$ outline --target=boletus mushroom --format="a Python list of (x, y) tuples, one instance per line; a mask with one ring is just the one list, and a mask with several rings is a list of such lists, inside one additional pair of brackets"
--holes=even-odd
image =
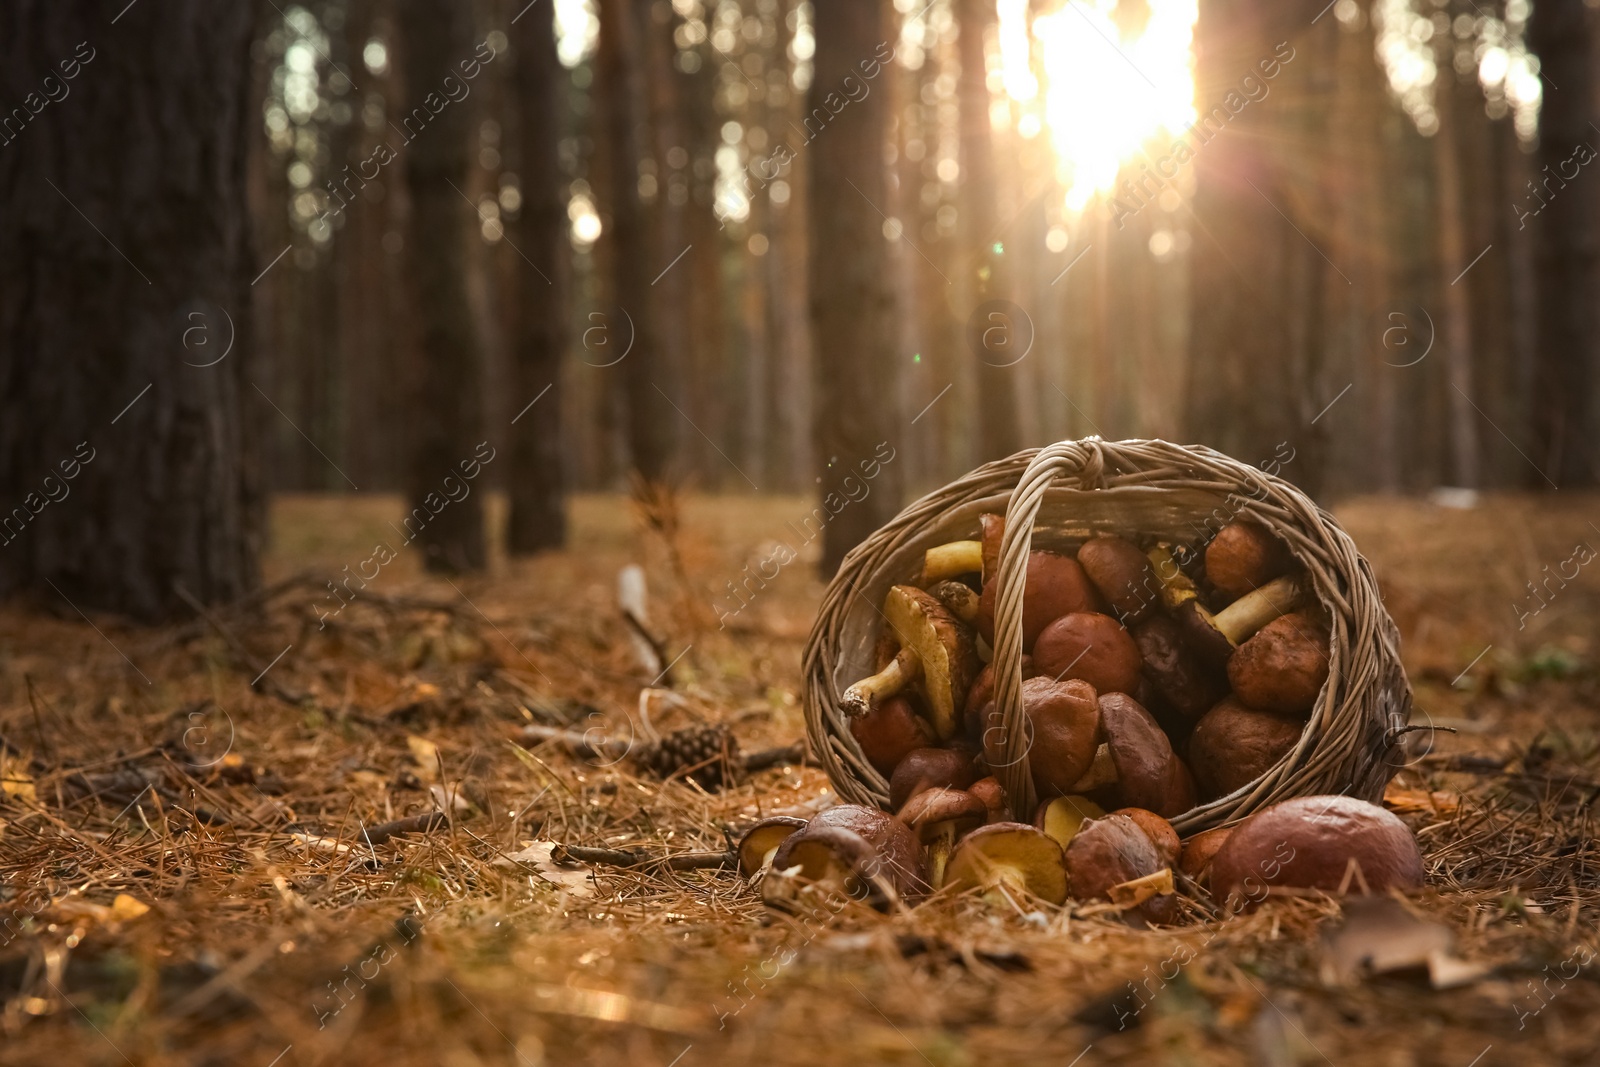
[[(1072, 839), (1066, 850), (1066, 862), (1072, 896), (1079, 900), (1114, 899), (1113, 891), (1127, 884), (1158, 875), (1166, 866), (1150, 838), (1135, 820), (1123, 814), (1110, 814), (1086, 822)], [(1176, 913), (1176, 903), (1169, 887), (1165, 893), (1156, 892), (1131, 909), (1132, 913), (1154, 922), (1171, 922)]]
[(1288, 572), (1295, 562), (1286, 544), (1263, 526), (1251, 520), (1236, 520), (1223, 527), (1205, 548), (1206, 577), (1217, 591), (1230, 599), (1236, 599)]
[(1138, 647), (1126, 629), (1114, 619), (1105, 614), (1078, 612), (1059, 617), (1043, 629), (1033, 647), (1034, 666), (1040, 674), (1057, 679), (1078, 679), (1089, 683), (1099, 693), (1132, 692), (1139, 685), (1142, 660)]
[(985, 898), (993, 902), (1020, 905), (1020, 897), (1033, 896), (1057, 906), (1065, 900), (1067, 892), (1067, 875), (1061, 846), (1044, 832), (1023, 823), (999, 822), (973, 830), (960, 842), (947, 870), (947, 884), (959, 890), (980, 888)]
[(1024, 681), (1022, 687), (1023, 706), (1031, 732), (1031, 743), (1028, 749), (1029, 768), (1037, 794), (1043, 798), (1067, 794), (1091, 767), (1101, 734), (1101, 713), (1097, 693), (1090, 683), (1075, 679), (1060, 681), (1040, 676)]
[(1121, 693), (1102, 694), (1098, 702), (1101, 724), (1116, 772), (1115, 795), (1123, 806), (1147, 809), (1164, 818), (1173, 818), (1192, 808), (1195, 802), (1195, 784), (1188, 768), (1172, 749), (1170, 740), (1150, 713), (1131, 697)]
[(1296, 609), (1306, 597), (1305, 579), (1302, 575), (1293, 574), (1276, 578), (1230, 604), (1220, 612), (1212, 613), (1196, 598), (1185, 599), (1174, 614), (1192, 648), (1206, 663), (1224, 665), (1238, 646), (1273, 620)]
[(898, 811), (914, 796), (926, 790), (944, 788), (965, 790), (976, 778), (972, 751), (960, 746), (952, 748), (929, 747), (916, 749), (908, 753), (894, 769), (890, 777), (890, 795), (891, 807)]
[(773, 872), (793, 872), (802, 883), (819, 883), (858, 899), (870, 895), (875, 888), (911, 900), (925, 894), (927, 886), (917, 836), (901, 821), (877, 809), (853, 805), (839, 805), (816, 814), (804, 827), (784, 839), (770, 861)]
[(935, 546), (925, 551), (921, 584), (927, 586), (966, 574), (977, 573), (981, 574), (983, 570), (983, 543), (977, 540), (962, 540)]
[(986, 810), (985, 823), (1014, 821), (1008, 798), (1002, 785), (996, 777), (989, 776), (974, 782), (967, 791), (984, 803)]
[[(1022, 622), (1023, 647), (1026, 651), (1033, 647), (1041, 631), (1052, 621), (1063, 615), (1076, 612), (1099, 612), (1106, 606), (1077, 560), (1048, 550), (1033, 550), (1029, 556), (1024, 579)], [(978, 604), (977, 625), (979, 633), (992, 645), (994, 641), (994, 614), (997, 605), (998, 583), (990, 580), (985, 582)]]
[(1258, 779), (1294, 749), (1305, 729), (1302, 722), (1250, 708), (1230, 695), (1199, 720), (1188, 742), (1188, 756), (1201, 799), (1207, 801), (1228, 795)]
[(1199, 884), (1208, 884), (1210, 867), (1214, 858), (1233, 831), (1233, 827), (1218, 827), (1198, 833), (1183, 841), (1178, 860), (1178, 866), (1182, 873)]
[(1228, 662), (1227, 675), (1237, 698), (1252, 708), (1293, 716), (1305, 716), (1313, 709), (1319, 694), (1329, 675), (1330, 633), (1319, 618), (1308, 612), (1295, 612), (1273, 620), (1238, 648)]
[(1136, 824), (1151, 842), (1162, 865), (1168, 867), (1177, 867), (1181, 850), (1181, 844), (1177, 832), (1167, 820), (1149, 809), (1134, 807), (1125, 807), (1110, 813), (1128, 817)]
[(774, 816), (759, 821), (747, 831), (738, 846), (738, 860), (741, 873), (749, 878), (764, 868), (773, 857), (779, 847), (788, 837), (804, 828), (806, 824), (804, 820), (788, 816)]
[(926, 850), (926, 866), (929, 883), (935, 891), (943, 886), (948, 862), (957, 841), (971, 830), (985, 824), (988, 810), (983, 800), (968, 791), (940, 788), (924, 791), (912, 797), (899, 814), (899, 818), (915, 832)]
[(1255, 904), (1274, 886), (1340, 891), (1346, 888), (1378, 894), (1394, 889), (1409, 889), (1423, 884), (1424, 870), (1419, 850), (1412, 832), (1397, 816), (1378, 806), (1343, 795), (1302, 797), (1287, 800), (1248, 817), (1234, 831), (1212, 859), (1210, 876), (1213, 895), (1221, 901), (1235, 896)]
[(912, 648), (901, 648), (877, 673), (860, 680), (849, 686), (841, 697), (841, 707), (847, 717), (853, 718), (870, 714), (883, 702), (900, 693), (923, 676), (921, 660)]
[(935, 739), (929, 725), (906, 696), (897, 695), (882, 702), (865, 714), (851, 719), (849, 724), (852, 735), (873, 767), (882, 775), (888, 777), (908, 753), (916, 749), (933, 746)]
[(1226, 694), (1220, 671), (1202, 664), (1191, 652), (1178, 623), (1168, 616), (1156, 614), (1135, 625), (1130, 631), (1141, 655), (1141, 668), (1144, 679), (1160, 700), (1185, 720), (1196, 720)]
[[(982, 667), (968, 693), (964, 713), (966, 735), (980, 746), (983, 732), (990, 724), (984, 710), (992, 701), (995, 683), (995, 667), (992, 661)], [(1024, 654), (1021, 659), (1022, 677), (1024, 681), (1037, 675), (1031, 656)]]
[(1039, 805), (1035, 816), (1034, 825), (1043, 831), (1065, 848), (1086, 822), (1104, 816), (1105, 810), (1086, 797), (1078, 795), (1067, 795), (1045, 801)]
[(979, 594), (970, 586), (957, 580), (947, 580), (936, 583), (928, 588), (928, 592), (965, 625), (972, 626), (977, 622), (979, 603)]
[(967, 695), (979, 667), (972, 631), (930, 594), (912, 586), (898, 585), (891, 588), (886, 598), (883, 613), (904, 648), (914, 652), (921, 665), (921, 688), (926, 700), (935, 736), (941, 741), (948, 741), (956, 732)]
[(1158, 608), (1160, 601), (1160, 585), (1146, 555), (1125, 537), (1109, 534), (1100, 534), (1085, 542), (1077, 551), (1077, 560), (1094, 585), (1110, 604), (1113, 615), (1126, 625), (1131, 626), (1147, 617)]

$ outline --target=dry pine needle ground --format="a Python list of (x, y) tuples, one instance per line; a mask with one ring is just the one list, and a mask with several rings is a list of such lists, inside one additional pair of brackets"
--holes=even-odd
[(1437, 990), (1422, 967), (1332, 982), (1329, 946), (1357, 915), (1329, 899), (1292, 899), (1243, 915), (1161, 932), (1132, 932), (1104, 915), (1001, 913), (959, 898), (888, 916), (851, 906), (816, 920), (773, 914), (729, 871), (554, 865), (543, 841), (660, 856), (714, 852), (761, 814), (814, 811), (832, 798), (817, 769), (783, 763), (719, 792), (638, 775), (632, 762), (525, 739), (526, 724), (567, 727), (601, 741), (644, 740), (638, 694), (653, 678), (615, 604), (618, 569), (642, 562), (650, 583), (649, 630), (675, 664), (647, 705), (655, 728), (725, 722), (746, 752), (799, 738), (798, 657), (820, 589), (803, 557), (741, 605), (729, 592), (807, 510), (799, 499), (579, 500), (571, 554), (497, 564), (486, 579), (428, 580), (404, 553), (347, 604), (325, 584), (368, 558), (399, 505), (383, 498), (279, 500), (266, 595), (186, 625), (148, 632), (47, 604), (0, 614), (0, 995), (0, 1064), (328, 1064), (1076, 1063), (1473, 1065), (1593, 1062), (1600, 1035), (1594, 800), (1600, 796), (1595, 662), (1600, 580), (1584, 574), (1533, 602), (1524, 584), (1592, 538), (1593, 499), (1562, 498), (1496, 500), (1465, 514), (1419, 502), (1357, 501), (1339, 513), (1373, 561), (1399, 625), (1423, 723), (1457, 730), (1425, 739), (1391, 788), (1391, 804), (1418, 831), (1432, 879), (1384, 942), (1445, 936), (1460, 975)]

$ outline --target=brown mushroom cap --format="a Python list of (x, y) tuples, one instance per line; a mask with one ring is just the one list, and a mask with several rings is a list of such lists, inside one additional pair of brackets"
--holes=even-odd
[(965, 625), (972, 626), (977, 622), (979, 603), (979, 594), (970, 586), (957, 580), (945, 580), (930, 586), (928, 592)]
[(759, 821), (749, 829), (739, 843), (738, 850), (740, 872), (748, 877), (756, 873), (775, 852), (785, 839), (805, 827), (806, 823), (802, 819), (786, 816), (774, 816)]
[(890, 793), (891, 807), (898, 811), (915, 795), (926, 790), (938, 788), (966, 789), (976, 779), (972, 752), (959, 748), (949, 749), (928, 747), (914, 750), (906, 755), (894, 769), (890, 777)]
[[(1252, 903), (1259, 900), (1269, 886), (1282, 886), (1339, 891), (1352, 861), (1358, 865), (1367, 890), (1375, 894), (1422, 885), (1425, 875), (1419, 848), (1409, 828), (1398, 817), (1378, 806), (1346, 796), (1297, 797), (1256, 813), (1239, 825), (1211, 862), (1211, 892), (1220, 900), (1236, 894)], [(1352, 878), (1350, 885), (1358, 893), (1362, 884)]]
[[(1135, 821), (1126, 815), (1111, 814), (1086, 822), (1067, 847), (1066, 860), (1072, 896), (1078, 900), (1108, 899), (1112, 887), (1156, 873), (1164, 867), (1155, 845)], [(1175, 911), (1175, 902), (1170, 895), (1153, 897), (1133, 910), (1148, 919), (1160, 922), (1170, 921)]]
[(1160, 585), (1146, 555), (1129, 540), (1118, 535), (1100, 534), (1085, 542), (1077, 551), (1077, 560), (1094, 585), (1110, 604), (1114, 616), (1130, 626), (1149, 616), (1160, 604)]
[(1130, 692), (1139, 684), (1142, 661), (1138, 648), (1129, 632), (1108, 615), (1081, 612), (1066, 615), (1051, 622), (1041, 633), (1033, 648), (1034, 665), (1040, 674), (1059, 679), (1079, 679), (1087, 682), (1100, 693)]
[(1295, 748), (1305, 728), (1301, 722), (1249, 708), (1230, 695), (1198, 721), (1188, 743), (1188, 755), (1201, 798), (1207, 801), (1230, 794), (1254, 781), (1269, 770)]
[(802, 880), (821, 881), (832, 877), (843, 882), (846, 891), (856, 896), (864, 886), (862, 879), (882, 878), (905, 898), (916, 898), (927, 891), (918, 838), (903, 822), (876, 809), (853, 805), (839, 805), (816, 814), (802, 829), (785, 838), (772, 859), (772, 868), (779, 871), (799, 866)]
[(1236, 696), (1250, 707), (1286, 715), (1305, 716), (1314, 708), (1318, 696), (1329, 675), (1330, 635), (1319, 618), (1307, 612), (1295, 612), (1270, 622), (1238, 648), (1228, 662), (1227, 674)]
[(1040, 830), (1022, 823), (1000, 822), (975, 829), (962, 840), (949, 866), (946, 883), (960, 890), (972, 888), (1020, 890), (1054, 905), (1063, 902), (1067, 892), (1067, 876), (1061, 846)]
[(963, 789), (937, 788), (924, 791), (913, 796), (900, 811), (898, 817), (912, 829), (925, 845), (945, 823), (953, 827), (957, 836), (985, 823), (988, 810), (982, 799)]
[(1195, 786), (1188, 769), (1172, 749), (1170, 741), (1147, 710), (1125, 694), (1111, 693), (1099, 697), (1101, 723), (1118, 775), (1116, 794), (1123, 805), (1148, 809), (1165, 818), (1175, 817), (1195, 806)]
[(1031, 743), (1028, 749), (1029, 767), (1037, 793), (1042, 797), (1065, 795), (1090, 767), (1100, 740), (1100, 711), (1097, 693), (1089, 683), (1075, 679), (1060, 681), (1041, 676), (1024, 681), (1022, 688), (1023, 705), (1031, 730)]
[(923, 717), (917, 713), (911, 702), (903, 696), (895, 696), (883, 702), (863, 716), (852, 718), (849, 724), (852, 735), (873, 767), (887, 777), (911, 750), (933, 746), (935, 740), (931, 728)]
[(1236, 647), (1273, 620), (1296, 609), (1307, 597), (1308, 587), (1304, 574), (1296, 573), (1274, 579), (1237, 600), (1221, 611), (1213, 614), (1196, 599), (1187, 599), (1172, 612), (1191, 647), (1204, 663), (1225, 665)]
[(1237, 520), (1222, 528), (1205, 549), (1206, 575), (1213, 587), (1230, 599), (1241, 597), (1271, 580), (1286, 573), (1294, 563), (1293, 558), (1286, 544), (1263, 526), (1250, 520)]
[[(1046, 550), (1036, 550), (1030, 553), (1025, 573), (1022, 624), (1024, 650), (1031, 649), (1045, 626), (1060, 616), (1075, 612), (1095, 612), (1105, 609), (1104, 602), (1078, 562), (1070, 557)], [(978, 606), (977, 626), (979, 632), (991, 645), (994, 641), (994, 613), (997, 601), (998, 582), (988, 581), (984, 585)]]
[(1165, 615), (1153, 615), (1132, 628), (1132, 635), (1140, 652), (1144, 679), (1166, 705), (1186, 719), (1196, 720), (1227, 693), (1218, 671), (1205, 666), (1190, 651), (1177, 622)]
[(1149, 809), (1134, 807), (1125, 807), (1110, 813), (1125, 816), (1134, 821), (1150, 840), (1163, 867), (1176, 867), (1182, 847), (1177, 832), (1167, 820)]
[[(995, 667), (992, 661), (983, 666), (969, 691), (964, 713), (966, 735), (980, 746), (983, 732), (992, 723), (988, 721), (986, 710), (992, 700), (995, 684)], [(1038, 675), (1031, 656), (1025, 654), (1021, 657), (1022, 675), (1024, 681)]]
[(1179, 869), (1187, 876), (1198, 883), (1207, 884), (1209, 880), (1209, 869), (1216, 854), (1232, 834), (1234, 827), (1220, 827), (1200, 832), (1183, 841), (1178, 862)]
[(1105, 810), (1086, 797), (1074, 795), (1053, 798), (1041, 803), (1036, 812), (1034, 825), (1045, 832), (1065, 848), (1087, 821), (1105, 816)]
[(891, 588), (885, 600), (883, 613), (903, 645), (916, 653), (922, 668), (921, 688), (926, 697), (932, 727), (939, 740), (947, 740), (955, 733), (968, 692), (979, 666), (972, 630), (958, 621), (936, 598), (914, 586), (898, 585)]
[(990, 776), (975, 781), (967, 791), (984, 803), (986, 810), (985, 823), (1014, 821), (1008, 798), (1003, 787), (997, 778)]

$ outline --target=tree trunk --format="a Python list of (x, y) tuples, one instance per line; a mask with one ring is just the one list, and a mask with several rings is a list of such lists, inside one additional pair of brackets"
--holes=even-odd
[(459, 63), (492, 55), (484, 45), (475, 54), (469, 8), (449, 0), (404, 0), (399, 6), (399, 35), (402, 48), (404, 103), (399, 125), (407, 138), (405, 171), (411, 199), (409, 233), (404, 243), (410, 292), (420, 342), (415, 387), (410, 398), (410, 445), (406, 470), (407, 515), (402, 525), (405, 537), (422, 545), (428, 570), (454, 572), (483, 568), (486, 562), (482, 494), (469, 492), (457, 500), (464, 472), (473, 463), (493, 458), (492, 448), (482, 446), (481, 346), (467, 290), (468, 242), (477, 229), (477, 212), (464, 193), (473, 128), (474, 107), (466, 99), (449, 100), (449, 85), (463, 85)]
[(24, 591), (152, 620), (187, 613), (175, 585), (209, 603), (234, 599), (256, 585), (262, 509), (252, 449), (261, 401), (256, 394), (249, 284), (259, 270), (248, 236), (246, 147), (260, 120), (251, 89), (252, 6), (181, 0), (126, 10), (113, 28), (100, 10), (42, 0), (14, 0), (0, 6), (0, 99), (11, 105), (0, 138), (0, 488), (0, 592)]
[(1478, 483), (1477, 411), (1473, 407), (1473, 357), (1471, 288), (1463, 276), (1480, 250), (1467, 247), (1461, 158), (1462, 125), (1480, 117), (1461, 113), (1450, 53), (1454, 42), (1447, 42), (1435, 97), (1440, 126), (1434, 138), (1436, 161), (1436, 189), (1440, 236), (1441, 290), (1444, 298), (1439, 328), (1441, 349), (1450, 393), (1445, 399), (1449, 417), (1448, 449), (1451, 484), (1474, 488)]
[[(894, 31), (881, 0), (815, 0), (816, 48), (807, 122), (820, 113), (833, 116), (810, 144), (810, 268), (816, 380), (816, 426), (817, 470), (829, 519), (824, 529), (821, 569), (826, 576), (834, 573), (846, 552), (898, 512), (903, 481), (900, 466), (891, 460), (897, 444), (904, 445), (894, 383), (899, 357), (892, 274), (880, 207), (890, 200), (885, 154), (892, 104), (889, 80), (880, 69), (869, 93), (842, 106), (847, 76), (854, 87), (863, 84), (863, 64), (881, 63), (891, 52)], [(860, 483), (862, 469), (876, 472), (864, 497), (829, 508), (848, 476)]]
[(992, 249), (997, 237), (995, 164), (985, 54), (985, 31), (996, 19), (995, 0), (957, 0), (959, 76), (957, 93), (960, 129), (960, 169), (959, 216), (963, 239), (963, 265), (974, 314), (978, 316), (976, 337), (996, 340), (980, 345), (976, 354), (980, 463), (1008, 456), (1020, 448), (1016, 391), (1016, 339), (1022, 327), (1007, 310), (986, 310), (991, 301), (1010, 300), (1008, 258)]
[(1589, 14), (1582, 0), (1546, 0), (1536, 5), (1529, 24), (1528, 45), (1539, 57), (1546, 91), (1541, 108), (1536, 188), (1522, 198), (1525, 209), (1533, 209), (1524, 222), (1533, 231), (1538, 289), (1537, 343), (1532, 408), (1537, 439), (1532, 458), (1544, 479), (1562, 487), (1592, 486), (1600, 482), (1600, 455), (1597, 444), (1595, 351), (1600, 343), (1600, 270), (1600, 222), (1597, 218), (1596, 175), (1576, 170), (1596, 170), (1593, 95)]
[[(528, 10), (512, 29), (520, 128), (522, 210), (515, 225), (515, 243), (521, 254), (514, 261), (517, 294), (511, 373), (514, 423), (511, 429), (510, 516), (506, 548), (515, 555), (562, 547), (566, 537), (561, 421), (562, 406), (561, 363), (569, 339), (567, 309), (570, 298), (570, 246), (564, 182), (558, 152), (565, 102), (566, 73), (557, 59), (553, 4), (542, 4)], [(537, 399), (539, 407), (523, 409)]]
[[(625, 382), (627, 434), (632, 465), (647, 481), (659, 481), (668, 476), (680, 415), (671, 407), (683, 401), (671, 395), (671, 382), (664, 382), (652, 281), (668, 263), (654, 263), (655, 243), (651, 241), (647, 215), (639, 191), (640, 165), (645, 153), (645, 29), (636, 0), (604, 0), (599, 4), (600, 32), (596, 79), (604, 106), (603, 132), (612, 170), (611, 247), (616, 299), (633, 332), (632, 349), (617, 367)], [(623, 336), (624, 325), (612, 324), (612, 335)]]

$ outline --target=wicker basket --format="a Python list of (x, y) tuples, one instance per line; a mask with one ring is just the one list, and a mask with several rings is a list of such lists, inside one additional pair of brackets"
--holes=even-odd
[(1196, 544), (1236, 517), (1252, 518), (1281, 536), (1308, 573), (1331, 618), (1330, 676), (1296, 748), (1264, 776), (1239, 791), (1197, 807), (1172, 822), (1183, 835), (1236, 821), (1262, 807), (1293, 796), (1343, 793), (1375, 802), (1401, 761), (1399, 745), (1410, 713), (1411, 693), (1399, 660), (1397, 631), (1384, 609), (1369, 565), (1334, 519), (1289, 482), (1210, 449), (1151, 440), (1108, 441), (1066, 441), (989, 463), (913, 503), (849, 554), (826, 592), (805, 653), (805, 709), (810, 743), (840, 795), (851, 802), (888, 807), (888, 784), (863, 756), (839, 707), (840, 694), (854, 681), (873, 673), (872, 653), (883, 622), (878, 609), (891, 585), (916, 580), (927, 547), (977, 536), (980, 514), (1004, 511), (1006, 522), (997, 577), (994, 661), (1009, 668), (997, 671), (995, 696), (1006, 727), (986, 738), (986, 757), (1024, 819), (1035, 807), (1021, 699), (1022, 576), (1031, 547), (1071, 549), (1098, 531), (1151, 535)]

